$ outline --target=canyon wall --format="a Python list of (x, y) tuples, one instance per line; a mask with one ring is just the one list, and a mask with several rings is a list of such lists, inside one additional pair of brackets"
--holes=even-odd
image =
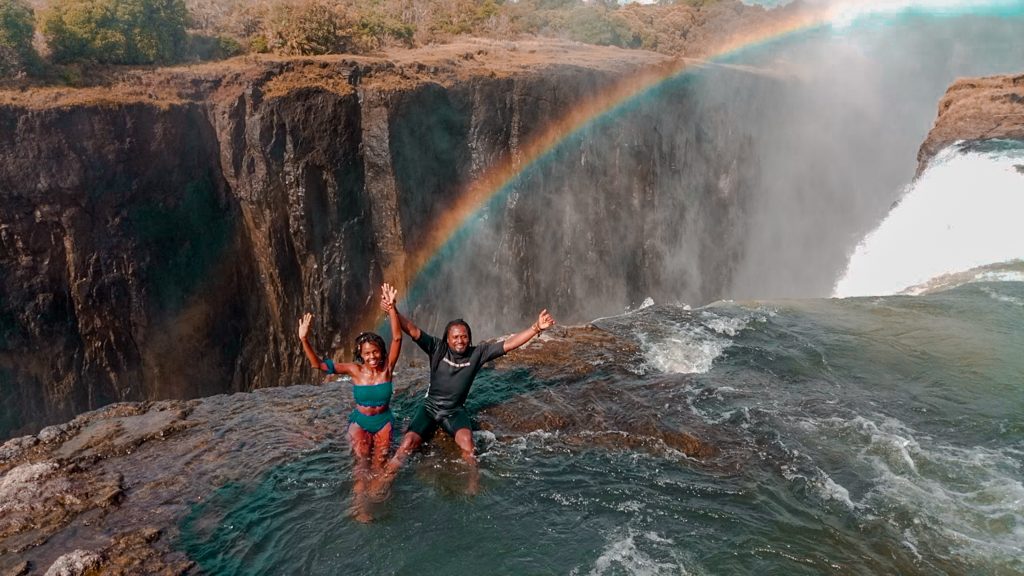
[[(312, 380), (292, 341), (295, 316), (306, 307), (318, 311), (321, 334), (344, 334), (346, 315), (360, 315), (383, 269), (398, 269), (422, 227), (444, 209), (419, 189), (449, 200), (457, 193), (445, 178), (469, 179), (490, 162), (515, 146), (516, 122), (505, 132), (482, 131), (477, 148), (455, 154), (446, 147), (425, 155), (430, 169), (395, 168), (447, 132), (436, 127), (402, 136), (399, 119), (477, 94), (483, 102), (516, 102), (515, 92), (534, 85), (557, 91), (562, 85), (544, 76), (480, 80), (451, 87), (428, 84), (362, 93), (324, 83), (278, 94), (272, 80), (287, 71), (261, 69), (262, 85), (247, 70), (238, 86), (202, 81), (193, 86), (206, 97), (167, 105), (131, 104), (2, 109), (3, 132), (19, 138), (2, 141), (1, 363), (6, 433), (119, 399), (189, 396)], [(196, 504), (232, 482), (256, 483), (274, 467), (341, 444), (352, 387), (333, 382), (323, 387), (295, 386), (194, 400), (116, 404), (0, 445), (0, 573), (21, 574), (83, 563), (104, 574), (189, 573), (197, 568), (179, 544), (181, 520)], [(751, 446), (721, 427), (698, 420), (663, 423), (658, 409), (692, 384), (688, 375), (663, 375), (662, 395), (651, 397), (613, 386), (608, 373), (632, 380), (643, 356), (635, 340), (589, 326), (554, 329), (508, 358), (497, 360), (489, 389), (495, 402), (477, 413), (481, 427), (506, 438), (554, 428), (573, 446), (637, 450), (640, 441), (686, 453), (685, 465), (730, 471), (752, 458)], [(667, 237), (700, 233), (709, 237), (701, 252), (709, 264), (687, 269), (697, 289), (718, 289), (708, 278), (727, 276), (735, 246), (726, 240), (742, 236), (743, 205), (729, 178), (743, 182), (744, 142), (702, 133), (715, 120), (722, 129), (729, 119), (718, 104), (690, 110), (704, 120), (668, 130), (662, 116), (649, 119), (655, 141), (696, 168), (723, 168), (716, 179), (684, 178), (675, 189), (652, 173), (613, 181), (625, 195), (604, 195), (589, 207), (578, 194), (570, 204), (583, 216), (578, 233), (604, 209)], [(1013, 77), (957, 81), (930, 138), (981, 141), (1015, 109), (991, 115), (987, 102), (1019, 104), (1020, 84)], [(576, 190), (564, 184), (524, 188), (497, 207), (501, 225), (474, 230), (484, 240), (518, 238), (555, 253), (560, 233), (545, 233), (551, 197)], [(600, 250), (593, 260), (564, 260), (581, 277), (606, 278), (598, 287), (574, 283), (571, 290), (615, 291), (644, 282), (653, 290), (675, 277), (668, 265), (644, 273), (611, 274), (629, 261), (601, 264), (610, 244), (619, 244), (653, 267), (653, 246), (645, 254), (624, 225), (613, 234), (568, 243), (568, 250)], [(530, 178), (535, 182), (563, 182), (551, 166), (584, 163), (601, 141), (618, 151), (595, 176), (571, 175), (591, 187), (610, 180), (638, 141), (598, 127)], [(397, 375), (395, 405), (409, 415), (426, 385), (426, 371), (418, 368)], [(555, 280), (511, 254), (537, 256), (520, 246), (492, 262), (527, 275), (534, 282), (571, 282), (569, 272)], [(639, 162), (678, 176), (677, 159), (635, 151)], [(519, 384), (524, 370), (545, 387), (538, 395), (504, 396)], [(723, 218), (694, 231), (686, 211), (694, 208), (700, 216)], [(710, 157), (696, 143), (736, 147), (737, 153)], [(326, 77), (356, 78), (363, 66), (348, 63)], [(599, 84), (614, 73), (567, 69)], [(431, 457), (453, 459), (455, 447), (448, 443)], [(668, 97), (686, 94), (686, 84), (666, 87)], [(540, 204), (523, 213), (535, 189)], [(27, 137), (45, 130), (52, 136), (42, 142)], [(997, 137), (1020, 139), (1020, 132), (1005, 131)], [(589, 432), (606, 428), (616, 432), (600, 437)]]
[[(563, 322), (582, 321), (640, 304), (645, 298), (700, 303), (721, 296), (740, 253), (748, 136), (728, 128), (728, 109), (688, 98), (694, 79), (669, 81), (648, 92), (643, 106), (628, 107), (571, 135), (533, 165), (523, 152), (534, 138), (581, 103), (669, 61), (661, 55), (549, 42), (452, 45), (389, 59), (244, 60), (231, 64), (134, 73), (112, 88), (12, 93), (0, 98), (0, 336), (0, 438), (25, 433), (115, 401), (187, 398), (314, 380), (294, 336), (297, 319), (306, 310), (315, 312), (314, 340), (322, 354), (341, 346), (344, 359), (353, 333), (372, 328), (377, 285), (397, 277), (422, 286), (409, 311), (427, 330), (458, 314), (473, 323), (479, 338), (500, 335), (529, 324), (540, 307), (549, 307)], [(523, 162), (524, 173), (483, 210), (441, 264), (419, 276), (408, 258), (475, 180), (500, 162)]]

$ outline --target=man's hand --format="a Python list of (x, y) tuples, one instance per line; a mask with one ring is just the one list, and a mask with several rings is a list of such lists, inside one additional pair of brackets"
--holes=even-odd
[(547, 309), (545, 309), (540, 312), (537, 322), (535, 324), (538, 332), (546, 330), (552, 326), (556, 323), (553, 317), (549, 313)]

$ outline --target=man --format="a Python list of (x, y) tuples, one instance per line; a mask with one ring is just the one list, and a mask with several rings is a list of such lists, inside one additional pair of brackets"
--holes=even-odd
[(475, 377), (483, 365), (525, 344), (556, 323), (546, 309), (541, 311), (536, 322), (528, 328), (502, 341), (489, 341), (473, 347), (470, 327), (463, 319), (449, 321), (441, 340), (421, 330), (408, 318), (399, 313), (400, 326), (430, 358), (430, 376), (428, 389), (423, 403), (412, 420), (395, 455), (388, 463), (386, 474), (392, 478), (409, 454), (423, 442), (430, 439), (439, 426), (455, 439), (465, 462), (471, 467), (470, 491), (475, 493), (476, 465), (470, 418), (464, 406)]

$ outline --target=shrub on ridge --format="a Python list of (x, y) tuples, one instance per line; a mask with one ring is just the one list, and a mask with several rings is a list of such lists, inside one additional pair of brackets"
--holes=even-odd
[(184, 0), (56, 0), (43, 20), (43, 30), (54, 61), (60, 63), (87, 61), (109, 64), (164, 64), (181, 60), (187, 41), (185, 29), (187, 15)]
[(25, 73), (36, 66), (38, 58), (32, 45), (35, 27), (34, 10), (23, 0), (0, 0), (0, 77), (16, 76)]

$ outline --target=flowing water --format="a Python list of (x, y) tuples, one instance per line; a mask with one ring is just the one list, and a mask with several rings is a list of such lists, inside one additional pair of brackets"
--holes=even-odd
[[(939, 7), (957, 6), (937, 19), (926, 11), (900, 12), (907, 0), (894, 0), (859, 25), (854, 14), (840, 26), (735, 57), (770, 71), (776, 99), (747, 109), (777, 111), (736, 123), (756, 133), (751, 150), (761, 189), (751, 194), (749, 243), (731, 293), (766, 299), (719, 302), (693, 309), (678, 302), (652, 302), (582, 327), (560, 327), (480, 373), (470, 398), (480, 462), (480, 491), (470, 496), (468, 474), (450, 443), (440, 440), (413, 456), (368, 524), (351, 518), (352, 464), (343, 429), (352, 398), (347, 383), (288, 387), (188, 402), (188, 422), (167, 441), (141, 444), (135, 457), (99, 459), (94, 472), (123, 478), (127, 505), (80, 517), (46, 542), (53, 549), (103, 546), (95, 521), (111, 535), (124, 528), (173, 523), (165, 538), (207, 574), (638, 574), (947, 574), (1024, 575), (1024, 142), (1004, 141), (951, 146), (886, 210), (914, 167), (913, 153), (934, 117), (934, 106), (953, 74), (1000, 72), (1023, 61), (1024, 2), (971, 3), (935, 0)], [(393, 405), (403, 430), (427, 385), (423, 355), (408, 342)], [(882, 223), (859, 243), (846, 267), (837, 253), (859, 241), (824, 236), (851, 218)], [(693, 81), (713, 109), (716, 90), (758, 98), (733, 88), (766, 81), (709, 76)], [(768, 296), (817, 293), (822, 282), (834, 282), (836, 298), (772, 299)], [(813, 75), (840, 60), (834, 78)], [(914, 125), (885, 131), (896, 116)], [(158, 411), (131, 421), (164, 422)]]
[(995, 263), (1024, 257), (1024, 228), (1021, 224), (1024, 204), (1024, 141), (991, 140), (983, 143), (948, 147), (933, 159), (928, 170), (910, 188), (880, 226), (866, 237), (857, 248), (835, 290), (836, 297), (888, 293), (904, 290), (914, 290), (932, 279)]
[[(481, 374), (469, 402), (483, 429), (476, 432), (482, 471), (481, 492), (467, 496), (467, 476), (454, 451), (437, 448), (415, 456), (370, 524), (355, 523), (347, 515), (351, 470), (347, 449), (335, 439), (303, 454), (280, 454), (274, 467), (223, 487), (192, 508), (182, 522), (179, 546), (207, 572), (218, 574), (446, 573), (451, 574), (1024, 574), (1024, 260), (1016, 259), (945, 277), (921, 294), (752, 302), (721, 302), (697, 309), (646, 302), (639, 310), (593, 321), (605, 338), (583, 329), (557, 331), (537, 348)], [(988, 214), (1011, 210), (1024, 194), (1018, 143), (998, 142), (979, 147), (956, 146), (946, 150), (854, 257), (844, 280), (852, 285), (875, 271), (861, 263), (890, 228), (921, 228), (940, 212), (939, 229), (961, 229), (980, 218), (974, 209), (946, 213), (917, 202), (914, 194), (931, 195), (937, 204), (969, 205), (977, 187), (949, 190), (950, 170), (969, 165), (976, 174), (997, 174), (985, 193)], [(1001, 225), (960, 238), (964, 267), (993, 254), (990, 239), (1003, 239)], [(410, 367), (402, 377), (414, 379), (396, 399), (399, 417), (408, 420), (425, 385), (422, 367)], [(902, 254), (906, 268), (921, 263), (919, 252)], [(697, 438), (704, 451), (686, 448), (685, 435)], [(1024, 243), (1014, 243), (1010, 255), (1024, 258)]]
[[(486, 371), (473, 390), (471, 406), (496, 426), (476, 433), (481, 452), (482, 492), (467, 497), (461, 464), (449, 454), (421, 454), (400, 474), (391, 496), (370, 525), (355, 523), (346, 514), (351, 468), (345, 447), (332, 443), (289, 459), (252, 480), (224, 487), (194, 508), (182, 523), (181, 547), (205, 570), (217, 574), (338, 573), (679, 574), (881, 574), (1024, 574), (1024, 281), (975, 282), (927, 295), (749, 303), (720, 303), (697, 310), (657, 305), (597, 322), (598, 326), (640, 347), (640, 356), (618, 359), (601, 347), (579, 348), (580, 359), (599, 367), (581, 381), (525, 363), (523, 369)], [(564, 423), (555, 428), (529, 426), (488, 416), (488, 406), (510, 403), (516, 408), (548, 410)], [(691, 458), (661, 440), (663, 432), (695, 430), (717, 452), (706, 458)], [(399, 402), (399, 414), (407, 419), (418, 398), (409, 395)], [(654, 416), (659, 432), (636, 425)], [(544, 404), (521, 401), (541, 395)], [(596, 421), (580, 414), (602, 412)]]
[[(180, 519), (177, 546), (210, 574), (1024, 574), (1024, 260), (1021, 222), (1024, 176), (1021, 142), (946, 149), (857, 250), (835, 291), (846, 298), (720, 302), (696, 309), (647, 301), (639, 309), (592, 322), (598, 329), (560, 329), (480, 376), (471, 395), (482, 478), (479, 494), (468, 495), (465, 470), (444, 442), (413, 457), (368, 525), (353, 521), (346, 510), (352, 487), (349, 451), (339, 433), (302, 452), (278, 451), (201, 499)], [(426, 383), (423, 363), (403, 370), (395, 407), (401, 423), (408, 421)], [(342, 420), (344, 399), (330, 417)], [(254, 432), (250, 450), (265, 441)], [(235, 464), (245, 469), (245, 451)]]

